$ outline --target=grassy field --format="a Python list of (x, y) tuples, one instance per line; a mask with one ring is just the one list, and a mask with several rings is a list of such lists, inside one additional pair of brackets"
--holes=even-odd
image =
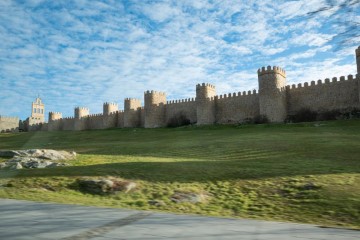
[[(71, 161), (72, 166), (47, 169), (0, 170), (0, 197), (90, 205), (139, 209), (218, 216), (251, 218), (308, 223), (312, 223), (325, 226), (334, 226), (360, 229), (360, 120), (315, 123), (225, 126), (189, 127), (170, 129), (117, 129), (71, 132), (43, 132), (0, 134), (0, 149), (15, 149), (46, 148), (70, 150), (79, 153), (77, 159)], [(103, 196), (85, 194), (68, 187), (78, 178), (87, 176), (92, 177), (115, 177), (132, 180), (138, 184), (138, 188), (132, 192)], [(207, 193), (211, 196), (206, 202), (194, 204), (186, 203), (173, 203), (169, 198), (175, 191)], [(162, 206), (151, 206), (148, 200), (161, 200), (166, 204)]]

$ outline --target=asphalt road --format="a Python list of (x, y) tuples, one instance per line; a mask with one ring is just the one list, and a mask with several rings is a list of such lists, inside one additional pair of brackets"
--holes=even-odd
[(210, 240), (214, 239), (261, 240), (307, 240), (360, 240), (360, 231), (341, 229), (323, 228), (312, 225), (262, 221), (254, 220), (220, 218), (159, 213), (143, 211), (116, 209), (45, 203), (4, 199), (0, 199), (0, 240), (17, 239), (15, 240), (32, 239), (37, 240), (64, 239), (68, 240), (91, 239), (101, 239), (105, 240), (114, 239), (199, 239)]

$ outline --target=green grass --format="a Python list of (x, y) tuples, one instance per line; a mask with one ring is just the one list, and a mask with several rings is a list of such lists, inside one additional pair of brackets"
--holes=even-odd
[[(326, 226), (336, 226), (360, 229), (360, 120), (326, 122), (318, 123), (224, 126), (186, 127), (172, 129), (115, 129), (73, 132), (40, 132), (5, 134), (0, 134), (0, 149), (14, 149), (45, 148), (73, 150), (79, 154), (76, 160), (72, 160), (72, 166), (47, 169), (0, 170), (0, 197), (90, 205), (140, 209), (231, 217), (240, 217), (319, 224)], [(110, 176), (137, 181), (139, 186), (135, 191), (107, 196), (99, 196), (82, 193), (68, 187), (78, 178), (87, 176), (96, 177)], [(211, 196), (207, 202), (196, 204), (185, 203), (177, 204), (170, 201), (170, 197), (176, 190), (200, 192), (206, 192)], [(162, 200), (166, 205), (157, 207), (148, 204), (148, 200)]]

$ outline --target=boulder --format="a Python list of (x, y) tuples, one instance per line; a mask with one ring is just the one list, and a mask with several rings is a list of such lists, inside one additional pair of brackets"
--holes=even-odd
[(80, 191), (92, 194), (100, 194), (98, 195), (112, 194), (117, 192), (122, 191), (126, 193), (132, 190), (136, 187), (136, 183), (134, 182), (126, 181), (122, 181), (111, 179), (77, 179), (76, 182), (78, 186)]
[(45, 168), (53, 163), (51, 161), (37, 160), (32, 159), (32, 160), (22, 163), (25, 168)]
[(198, 203), (205, 202), (209, 197), (207, 194), (191, 192), (186, 192), (176, 191), (170, 198), (170, 200), (176, 203), (188, 202), (191, 203)]
[(126, 193), (136, 188), (137, 184), (135, 182), (127, 181), (115, 181), (114, 186), (115, 189), (117, 189), (117, 191), (124, 191)]
[(160, 200), (150, 200), (149, 199), (148, 204), (158, 207), (167, 205), (164, 203), (166, 202), (164, 202)]
[(22, 163), (16, 162), (18, 163), (14, 163), (8, 167), (10, 168), (8, 169), (21, 169), (24, 167), (20, 164)]
[(99, 194), (101, 195), (111, 193), (113, 190), (113, 182), (109, 180), (105, 181), (106, 180), (95, 180), (90, 179), (86, 180), (78, 180), (79, 189), (84, 192), (94, 194)]
[(16, 155), (16, 151), (10, 150), (0, 150), (0, 157), (14, 157)]

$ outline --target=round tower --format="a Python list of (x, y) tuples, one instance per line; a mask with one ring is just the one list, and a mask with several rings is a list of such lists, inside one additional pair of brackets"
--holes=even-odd
[(217, 96), (216, 95), (216, 91), (215, 86), (207, 83), (203, 83), (201, 84), (197, 84), (196, 89), (196, 99), (198, 100), (202, 99), (206, 99)]
[(141, 108), (141, 100), (139, 99), (129, 98), (125, 98), (124, 103), (124, 127), (139, 127), (141, 119), (140, 120), (141, 114), (140, 116), (141, 112), (140, 110)]
[(166, 93), (162, 92), (151, 91), (146, 91), (144, 94), (145, 116), (145, 128), (151, 128), (162, 127), (166, 126), (165, 119), (165, 111), (166, 97)]
[(283, 122), (287, 116), (286, 99), (286, 71), (276, 66), (273, 67), (269, 66), (267, 68), (263, 67), (258, 70), (259, 95), (260, 115), (266, 115), (270, 122)]
[(124, 103), (124, 108), (125, 112), (127, 110), (138, 110), (136, 109), (141, 108), (141, 101), (140, 99), (130, 98), (125, 98)]
[(110, 114), (115, 112), (118, 111), (118, 104), (116, 103), (111, 103), (107, 102), (103, 104), (103, 115), (110, 115)]
[(356, 56), (357, 69), (357, 73), (360, 74), (360, 46), (355, 50)]
[(62, 113), (58, 112), (49, 112), (49, 122), (61, 119), (62, 117)]
[(214, 85), (202, 83), (203, 84), (198, 84), (196, 87), (196, 94), (197, 116), (197, 125), (211, 124), (215, 123), (215, 102), (212, 98), (216, 96), (216, 90)]
[(76, 119), (80, 119), (89, 115), (89, 108), (83, 107), (76, 107), (75, 110), (75, 117)]

